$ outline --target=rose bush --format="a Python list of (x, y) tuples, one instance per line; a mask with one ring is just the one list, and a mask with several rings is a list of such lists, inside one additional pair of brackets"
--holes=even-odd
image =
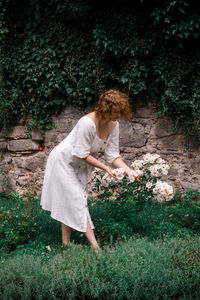
[(167, 234), (169, 236), (180, 236), (184, 237), (188, 234), (195, 234), (199, 232), (200, 224), (199, 216), (200, 200), (198, 191), (184, 192), (174, 188), (168, 183), (162, 179), (167, 177), (169, 166), (162, 158), (157, 155), (147, 153), (140, 160), (136, 160), (131, 164), (132, 170), (129, 177), (120, 169), (112, 170), (116, 177), (115, 179), (99, 169), (95, 169), (90, 180), (94, 193), (88, 200), (88, 204), (92, 219), (95, 225), (95, 232), (102, 244), (109, 243), (118, 239), (122, 240), (124, 237), (128, 237), (137, 234), (141, 236), (147, 236), (152, 239), (162, 237)]
[(170, 167), (158, 154), (152, 154), (148, 153), (143, 156), (143, 159), (139, 160), (135, 160), (131, 165), (133, 169), (131, 171), (129, 176), (126, 176), (124, 170), (121, 168), (114, 169), (112, 173), (116, 175), (116, 178), (111, 177), (110, 175), (96, 168), (92, 173), (92, 177), (90, 181), (93, 186), (93, 190), (102, 193), (106, 193), (112, 200), (117, 198), (121, 194), (128, 193), (130, 197), (138, 193), (142, 193), (147, 195), (146, 200), (150, 197), (155, 199), (159, 202), (163, 202), (172, 200), (174, 196), (174, 189), (171, 185), (164, 181), (158, 180), (162, 175), (167, 175)]

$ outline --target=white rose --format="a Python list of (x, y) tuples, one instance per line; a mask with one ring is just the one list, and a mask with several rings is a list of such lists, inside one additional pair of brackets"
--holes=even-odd
[(168, 170), (164, 169), (163, 171), (162, 169), (162, 173), (165, 175), (169, 174), (168, 173)]
[(157, 161), (157, 163), (162, 164), (166, 163), (165, 162), (165, 160), (161, 158), (158, 158)]
[(156, 198), (158, 202), (170, 201), (173, 197), (174, 196), (173, 187), (166, 182), (159, 181), (158, 180), (154, 189), (153, 188), (153, 193), (154, 193)]
[(149, 189), (151, 188), (153, 184), (151, 183), (153, 182), (147, 182), (146, 184), (146, 188)]
[(136, 160), (131, 164), (134, 169), (137, 169), (142, 168), (145, 163), (143, 160)]
[(152, 159), (152, 155), (149, 153), (148, 153), (144, 155), (143, 158), (144, 162), (147, 163), (151, 161)]
[(138, 169), (134, 170), (131, 170), (130, 175), (134, 176), (135, 177), (139, 177), (143, 175), (143, 171)]
[(156, 165), (149, 166), (151, 167), (149, 169), (152, 175), (152, 176), (159, 177), (161, 175), (161, 171), (160, 166), (156, 164)]
[(112, 172), (115, 176), (116, 174), (116, 178), (119, 180), (123, 179), (124, 175), (124, 171), (125, 172), (123, 168), (116, 168), (118, 169), (114, 169)]
[(157, 154), (153, 154), (152, 156), (154, 160), (154, 161), (159, 159), (160, 157), (161, 156)]
[(129, 178), (130, 182), (134, 182), (135, 181), (135, 177), (133, 175), (129, 175)]

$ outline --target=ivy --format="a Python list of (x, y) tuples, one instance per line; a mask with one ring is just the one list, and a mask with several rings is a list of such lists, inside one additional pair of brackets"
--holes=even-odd
[(200, 31), (200, 19), (199, 8), (195, 1), (182, 0), (164, 1), (159, 0), (143, 1), (117, 1), (113, 7), (109, 1), (71, 0), (29, 1), (9, 0), (0, 0), (0, 124), (0, 128), (13, 126), (20, 117), (32, 116), (32, 122), (27, 124), (29, 132), (33, 126), (42, 129), (49, 128), (51, 114), (60, 113), (67, 103), (80, 106), (94, 106), (101, 91), (110, 88), (117, 88), (128, 94), (133, 105), (140, 99), (148, 101), (149, 97), (156, 99), (160, 111), (169, 116), (176, 126), (181, 125), (187, 137), (195, 137), (200, 143), (200, 124), (199, 120), (200, 110), (200, 73), (199, 69), (200, 57), (198, 47)]

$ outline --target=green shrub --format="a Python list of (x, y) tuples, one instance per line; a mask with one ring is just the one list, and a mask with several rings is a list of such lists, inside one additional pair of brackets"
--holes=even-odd
[(6, 248), (12, 250), (16, 248), (16, 246), (24, 243), (31, 238), (31, 234), (36, 231), (36, 225), (35, 221), (34, 210), (35, 200), (33, 199), (25, 200), (20, 198), (16, 192), (14, 195), (10, 194), (6, 195), (7, 194), (1, 194), (0, 199), (1, 210), (0, 215), (1, 220), (0, 235), (0, 247)]
[[(180, 236), (184, 237), (188, 235), (198, 235), (200, 231), (200, 193), (197, 191), (189, 191), (182, 194), (177, 194), (173, 201), (165, 203), (159, 203), (153, 199), (147, 199), (147, 195), (141, 195), (137, 197), (118, 197), (114, 200), (110, 200), (106, 193), (99, 196), (98, 199), (88, 199), (89, 210), (95, 227), (95, 234), (101, 246), (111, 243), (116, 243), (117, 240), (122, 240), (135, 235), (145, 236), (154, 239), (162, 238), (166, 234), (171, 237)], [(12, 195), (1, 195), (1, 218), (2, 222), (0, 230), (1, 241), (0, 246), (8, 250), (20, 249), (19, 244), (23, 247), (32, 247), (32, 243), (40, 244), (45, 245), (53, 244), (56, 249), (60, 248), (61, 244), (61, 227), (59, 222), (51, 218), (50, 213), (41, 209), (39, 199), (34, 199), (24, 200)], [(88, 245), (88, 242), (84, 235), (77, 231), (73, 231), (72, 236), (73, 242)]]
[(166, 234), (173, 236), (184, 236), (188, 234), (199, 234), (200, 230), (200, 192), (191, 190), (184, 193), (177, 193), (173, 199), (164, 203), (159, 203), (154, 197), (152, 193), (152, 189), (148, 191), (144, 188), (147, 180), (144, 176), (140, 182), (130, 182), (126, 176), (120, 182), (105, 184), (100, 188), (100, 183), (97, 179), (95, 188), (98, 193), (98, 198), (92, 199), (89, 200), (89, 207), (95, 227), (95, 231), (98, 237), (105, 243), (109, 243), (111, 238), (115, 240), (130, 236), (134, 234), (139, 234), (142, 236), (147, 236), (153, 238), (159, 238)]
[(124, 299), (146, 299), (150, 300), (161, 299), (199, 299), (200, 295), (200, 263), (198, 254), (200, 250), (200, 238), (189, 237), (184, 239), (176, 238), (153, 241), (143, 238), (132, 238), (128, 241), (122, 242), (115, 245), (115, 247), (105, 247), (103, 253), (98, 255), (90, 249), (84, 249), (77, 247), (53, 254), (46, 251), (46, 261), (43, 256), (27, 255), (20, 255), (18, 254), (7, 259), (3, 259), (1, 263), (0, 274), (1, 279), (0, 286), (0, 297), (2, 300), (19, 299)]
[(167, 205), (150, 200), (145, 203), (143, 210), (139, 211), (138, 212), (132, 204), (121, 201), (121, 205), (108, 201), (103, 202), (99, 201), (91, 201), (92, 206), (90, 208), (92, 218), (94, 222), (96, 234), (105, 242), (109, 242), (112, 235), (114, 240), (123, 238), (123, 236), (131, 236), (138, 233), (143, 236), (148, 236), (152, 238), (158, 238), (166, 234), (173, 236), (179, 235), (184, 236), (188, 234), (199, 234), (200, 227), (199, 225), (200, 219), (199, 214), (200, 204), (188, 204), (186, 207), (184, 202), (177, 205), (173, 202)]

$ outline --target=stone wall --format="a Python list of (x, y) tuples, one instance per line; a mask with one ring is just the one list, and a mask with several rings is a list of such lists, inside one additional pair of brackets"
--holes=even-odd
[[(138, 107), (131, 122), (120, 120), (120, 146), (121, 154), (128, 164), (134, 160), (139, 158), (147, 152), (160, 154), (162, 158), (166, 160), (171, 167), (169, 174), (166, 178), (172, 181), (178, 187), (183, 189), (189, 186), (195, 189), (200, 189), (200, 146), (195, 144), (191, 145), (186, 149), (184, 145), (184, 138), (180, 131), (173, 131), (169, 130), (170, 124), (167, 118), (158, 116), (158, 115), (152, 103), (147, 107)], [(48, 156), (51, 150), (60, 142), (65, 138), (75, 125), (79, 118), (89, 111), (90, 109), (82, 110), (69, 106), (59, 115), (52, 116), (52, 120), (55, 125), (52, 130), (47, 130), (42, 137), (37, 130), (32, 130), (32, 138), (27, 138), (25, 120), (21, 120), (13, 130), (9, 132), (3, 130), (0, 134), (0, 148), (1, 152), (0, 169), (0, 192), (2, 189), (2, 182), (5, 181), (5, 170), (7, 170), (8, 177), (12, 191), (18, 191), (20, 196), (25, 196), (30, 193), (39, 195), (41, 192), (45, 167)]]

